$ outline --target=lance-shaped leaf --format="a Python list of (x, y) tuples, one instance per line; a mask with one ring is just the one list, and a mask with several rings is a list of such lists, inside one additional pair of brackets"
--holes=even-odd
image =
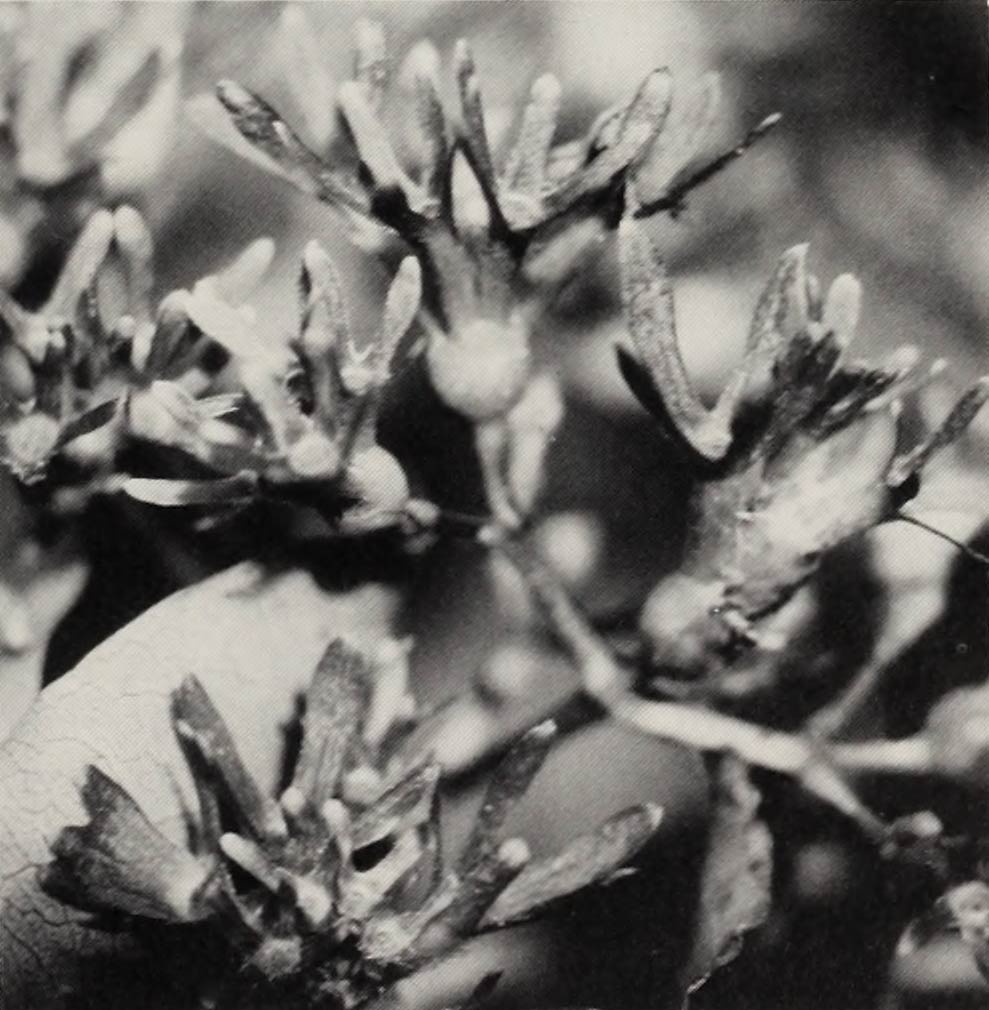
[(439, 95), (439, 56), (434, 46), (428, 41), (417, 43), (406, 60), (414, 82), (416, 119), (423, 147), (422, 156), (424, 166), (421, 181), (426, 192), (432, 199), (440, 199), (442, 192), (444, 172), (447, 164), (449, 148), (447, 136), (446, 116)]
[(419, 829), (417, 841), (419, 853), (412, 865), (399, 876), (389, 890), (386, 897), (391, 906), (400, 912), (421, 906), (441, 885), (443, 870), (443, 851), (440, 814), (440, 794), (438, 790), (433, 792), (432, 805), (428, 819)]
[(91, 433), (107, 425), (116, 415), (119, 403), (117, 399), (112, 399), (90, 408), (75, 417), (63, 425), (54, 449), (57, 451), (75, 439)]
[(363, 813), (355, 819), (352, 828), (353, 846), (358, 849), (382, 840), (391, 835), (398, 835), (418, 827), (429, 819), (440, 775), (440, 766), (433, 761), (413, 770), (385, 792)]
[(989, 398), (989, 376), (983, 376), (970, 386), (959, 399), (940, 426), (914, 449), (894, 460), (887, 477), (887, 484), (892, 488), (900, 488), (913, 476), (919, 473), (935, 453), (957, 440), (966, 430)]
[(639, 201), (635, 213), (637, 217), (648, 217), (661, 210), (670, 210), (675, 213), (681, 208), (686, 195), (722, 171), (733, 162), (739, 159), (760, 140), (772, 132), (782, 120), (782, 114), (774, 113), (767, 116), (748, 131), (738, 143), (696, 168), (688, 168), (677, 174), (666, 189), (651, 202)]
[(378, 382), (387, 381), (389, 366), (400, 342), (411, 326), (418, 312), (422, 293), (422, 273), (418, 260), (410, 255), (403, 260), (389, 288), (383, 316), (380, 342), (377, 352)]
[(571, 177), (546, 198), (551, 212), (562, 213), (576, 202), (605, 188), (639, 156), (646, 146), (663, 126), (669, 109), (671, 94), (671, 76), (664, 67), (653, 71), (645, 80), (620, 119), (615, 121), (616, 139), (602, 150), (587, 166)]
[(503, 842), (481, 860), (473, 864), (468, 872), (457, 881), (450, 901), (439, 913), (430, 919), (415, 939), (413, 947), (414, 956), (427, 957), (447, 949), (460, 937), (470, 936), (495, 900), (523, 870), (530, 857), (528, 845), (521, 838), (512, 838)]
[(669, 192), (675, 179), (700, 151), (717, 119), (720, 100), (720, 83), (717, 73), (706, 74), (694, 93), (685, 98), (672, 101), (671, 114), (634, 171), (636, 196), (644, 204), (654, 203)]
[(498, 836), (512, 810), (528, 789), (546, 759), (557, 734), (556, 725), (551, 719), (530, 729), (511, 749), (496, 769), (487, 787), (471, 836), (464, 848), (457, 872), (463, 877), (498, 849)]
[(49, 894), (80, 909), (95, 913), (117, 912), (170, 922), (194, 922), (208, 915), (206, 900), (212, 879), (212, 866), (167, 839), (153, 826), (130, 795), (112, 779), (93, 766), (88, 766), (81, 796), (90, 820), (85, 826), (63, 828), (52, 846), (53, 861), (40, 870), (40, 885)]
[(230, 732), (203, 686), (195, 676), (189, 675), (172, 695), (172, 718), (177, 738), (192, 768), (202, 803), (210, 792), (215, 802), (226, 801), (239, 821), (234, 827), (260, 839), (268, 836), (283, 837), (286, 831), (283, 817), (277, 805), (262, 793), (242, 762)]
[(661, 404), (664, 414), (680, 437), (705, 460), (716, 461), (724, 457), (731, 445), (730, 419), (706, 408), (693, 390), (681, 356), (676, 333), (673, 292), (665, 266), (644, 229), (627, 213), (619, 228), (619, 248), (622, 278), (622, 293), (627, 323), (638, 358), (648, 371), (653, 389), (652, 404)]
[(371, 673), (364, 655), (346, 644), (342, 639), (335, 639), (323, 654), (306, 696), (303, 743), (292, 784), (317, 806), (324, 800), (336, 794), (340, 777), (353, 746), (359, 737), (371, 695)]
[(772, 872), (772, 839), (764, 823), (756, 816), (761, 797), (749, 780), (747, 768), (733, 754), (720, 757), (714, 784), (714, 808), (703, 875), (697, 923), (692, 952), (685, 972), (684, 987), (687, 992), (696, 991), (715, 971), (738, 956), (744, 935), (764, 923), (770, 911)]
[(217, 297), (234, 306), (241, 306), (256, 289), (270, 268), (276, 252), (275, 241), (269, 237), (261, 237), (247, 244), (235, 258), (218, 272), (207, 279)]
[(508, 157), (502, 177), (503, 186), (537, 199), (542, 196), (546, 185), (546, 166), (559, 113), (561, 94), (560, 84), (553, 75), (546, 74), (536, 80), (531, 88), (530, 100), (524, 111), (518, 138)]
[(226, 303), (211, 290), (212, 285), (197, 284), (194, 290), (185, 300), (184, 307), (188, 317), (200, 331), (213, 340), (232, 356), (239, 358), (246, 358), (258, 355), (262, 348), (261, 342), (251, 321), (243, 311)]
[(861, 309), (862, 293), (862, 285), (853, 274), (842, 274), (833, 281), (828, 291), (821, 315), (821, 322), (826, 332), (833, 333), (840, 344), (844, 347), (851, 341), (856, 329)]
[[(299, 188), (323, 201), (336, 204), (362, 215), (368, 213), (368, 202), (360, 188), (340, 173), (330, 169), (298, 137), (282, 120), (276, 110), (252, 93), (232, 81), (222, 81), (217, 86), (217, 96), (231, 118), (236, 129), (257, 151), (266, 156), (260, 163), (269, 170), (273, 168)], [(224, 129), (216, 130), (215, 108), (201, 98), (189, 109), (196, 122), (218, 141), (230, 147), (229, 136)], [(235, 145), (236, 153), (243, 154), (240, 145)]]
[(187, 291), (172, 291), (159, 303), (155, 319), (155, 328), (146, 357), (142, 360), (136, 356), (134, 360), (135, 366), (142, 369), (145, 374), (167, 378), (174, 378), (198, 360), (199, 346), (198, 335), (191, 325), (186, 309)]
[(478, 174), (489, 188), (495, 188), (495, 170), (486, 128), (480, 84), (472, 52), (466, 40), (460, 38), (455, 45), (454, 66), (460, 96), (463, 132)]
[(127, 310), (140, 326), (149, 325), (152, 319), (152, 299), (154, 288), (153, 258), (154, 252), (151, 232), (140, 213), (130, 206), (123, 206), (114, 211), (114, 228), (115, 246), (123, 262), (127, 291)]
[(417, 206), (417, 188), (402, 169), (385, 129), (369, 100), (363, 87), (358, 82), (351, 81), (342, 83), (338, 91), (338, 103), (353, 134), (361, 160), (369, 171), (377, 190), (396, 190), (404, 193), (413, 206)]
[(557, 901), (591, 885), (606, 882), (623, 866), (636, 855), (653, 836), (662, 819), (662, 809), (652, 803), (623, 810), (605, 821), (595, 832), (580, 836), (567, 845), (558, 856), (532, 863), (503, 891), (482, 919), (481, 929), (500, 928), (526, 920)]
[(919, 352), (915, 347), (904, 346), (893, 352), (887, 363), (878, 367), (871, 367), (866, 364), (845, 364), (831, 379), (822, 401), (815, 410), (814, 431), (820, 438), (847, 425), (865, 412), (875, 412), (889, 406), (893, 399), (899, 398), (907, 389), (909, 379), (919, 359)]
[(388, 64), (384, 32), (381, 23), (362, 18), (357, 21), (355, 28), (356, 36), (354, 67), (354, 77), (363, 89), (369, 104), (376, 114), (380, 114), (384, 100), (388, 76)]
[[(84, 132), (72, 138), (68, 146), (70, 157), (82, 166), (97, 162), (103, 149), (147, 105), (166, 71), (166, 53), (156, 50), (148, 54), (125, 83), (119, 84), (110, 79), (118, 74), (110, 61), (103, 62), (108, 73), (92, 75), (72, 97), (67, 115), (85, 105), (89, 112), (88, 123)], [(176, 44), (173, 48), (173, 60), (177, 57), (179, 48)]]
[(59, 276), (53, 291), (45, 305), (41, 315), (54, 319), (74, 320), (77, 305), (84, 292), (89, 290), (105, 260), (114, 238), (114, 217), (109, 211), (99, 210), (90, 216), (75, 243)]
[(726, 424), (730, 424), (749, 386), (777, 355), (785, 340), (784, 327), (790, 302), (796, 289), (803, 290), (806, 282), (805, 262), (808, 247), (805, 243), (787, 250), (780, 259), (772, 276), (759, 297), (747, 338), (742, 359), (719, 398), (713, 412)]
[(283, 10), (279, 25), (285, 78), (293, 98), (303, 115), (309, 135), (319, 150), (325, 151), (333, 135), (335, 122), (333, 95), (333, 82), (324, 64), (323, 55), (317, 45), (317, 35), (303, 7), (298, 4), (290, 4)]
[(210, 480), (183, 480), (179, 479), (127, 478), (123, 485), (124, 492), (135, 500), (161, 507), (176, 507), (247, 504), (254, 499), (257, 493), (257, 483), (251, 474), (245, 473), (225, 478)]
[(805, 329), (791, 339), (775, 362), (773, 368), (774, 399), (772, 416), (761, 441), (763, 451), (770, 455), (791, 436), (795, 426), (807, 418), (819, 401), (841, 355), (841, 347), (832, 332), (816, 338)]
[(330, 257), (319, 243), (314, 240), (305, 246), (300, 283), (302, 310), (300, 349), (307, 364), (316, 413), (322, 423), (332, 432), (341, 420), (337, 415), (344, 393), (336, 361), (341, 348), (348, 347), (351, 341), (349, 317), (340, 279)]

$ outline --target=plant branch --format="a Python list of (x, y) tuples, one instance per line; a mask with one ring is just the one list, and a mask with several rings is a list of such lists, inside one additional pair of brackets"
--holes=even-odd
[[(516, 567), (538, 602), (549, 624), (583, 675), (583, 691), (620, 722), (646, 733), (705, 751), (733, 751), (749, 764), (792, 777), (808, 791), (854, 820), (876, 842), (885, 837), (885, 824), (859, 800), (836, 766), (835, 758), (819, 743), (803, 736), (772, 730), (695, 705), (647, 700), (632, 693), (629, 673), (620, 666), (548, 566), (532, 554), (518, 540), (495, 528), (484, 538)], [(869, 753), (859, 745), (842, 748), (842, 754), (859, 771), (866, 770)], [(884, 752), (878, 756), (885, 762), (890, 756)]]
[(503, 474), (503, 464), (506, 436), (506, 424), (503, 418), (497, 418), (489, 421), (480, 423), (475, 426), (475, 443), (481, 469), (482, 478), (489, 508), (497, 525), (509, 531), (517, 530), (523, 524), (513, 502)]

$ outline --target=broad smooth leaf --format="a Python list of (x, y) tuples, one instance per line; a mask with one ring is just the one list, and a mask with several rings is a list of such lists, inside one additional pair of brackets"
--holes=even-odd
[[(79, 791), (90, 763), (125, 787), (163, 835), (184, 842), (183, 806), (191, 806), (193, 791), (169, 722), (169, 694), (192, 672), (201, 681), (232, 731), (246, 767), (268, 791), (275, 788), (283, 742), (280, 726), (291, 718), (297, 694), (305, 687), (328, 642), (339, 634), (358, 645), (378, 640), (390, 627), (396, 606), (395, 593), (376, 583), (346, 594), (326, 591), (306, 572), (267, 574), (252, 565), (241, 565), (166, 599), (96, 648), (73, 670), (46, 690), (0, 748), (0, 1005), (6, 1010), (88, 1005), (86, 996), (74, 991), (90, 957), (128, 950), (129, 934), (100, 933), (86, 925), (83, 916), (41, 894), (37, 871), (52, 858), (48, 847), (64, 826), (87, 822)], [(101, 975), (99, 1006), (112, 1006), (114, 973)]]

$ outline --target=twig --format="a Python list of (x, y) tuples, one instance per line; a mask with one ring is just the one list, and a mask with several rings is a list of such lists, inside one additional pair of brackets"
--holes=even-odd
[(871, 661), (864, 665), (851, 681), (835, 698), (820, 709), (807, 721), (806, 730), (812, 736), (822, 739), (833, 739), (842, 733), (854, 720), (865, 704), (874, 694), (889, 664), (884, 661)]
[[(870, 838), (878, 841), (885, 837), (885, 824), (862, 803), (835, 766), (834, 757), (812, 739), (765, 728), (694, 705), (646, 700), (631, 693), (629, 673), (621, 668), (550, 569), (517, 540), (497, 529), (488, 531), (487, 542), (509, 559), (529, 585), (549, 624), (582, 673), (584, 691), (614, 718), (647, 734), (678, 742), (692, 748), (707, 751), (731, 750), (752, 765), (793, 777), (808, 791), (853, 819)], [(843, 748), (844, 755), (852, 760), (857, 770), (862, 770), (869, 751)]]
[(521, 525), (521, 519), (514, 505), (503, 475), (503, 462), (506, 434), (506, 425), (504, 419), (499, 418), (478, 424), (475, 428), (475, 443), (480, 465), (487, 501), (493, 517), (498, 526), (510, 531), (517, 530)]
[(656, 200), (641, 205), (634, 210), (635, 218), (645, 218), (665, 210), (675, 211), (681, 207), (687, 194), (719, 173), (730, 164), (741, 157), (756, 143), (768, 134), (782, 119), (781, 114), (775, 113), (768, 116), (750, 130), (736, 146), (719, 155), (679, 181), (675, 180), (668, 191)]
[(867, 774), (923, 775), (935, 772), (929, 741), (924, 735), (895, 740), (879, 739), (853, 743), (831, 745), (829, 753), (846, 771)]

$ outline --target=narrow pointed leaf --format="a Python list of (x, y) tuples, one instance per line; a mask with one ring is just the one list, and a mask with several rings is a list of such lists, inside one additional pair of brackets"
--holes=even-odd
[(90, 408), (67, 423), (62, 428), (56, 445), (56, 449), (60, 448), (77, 438), (95, 431), (105, 426), (115, 417), (119, 404), (118, 399), (112, 399)]
[(333, 261), (319, 242), (312, 240), (306, 245), (303, 256), (303, 267), (301, 277), (301, 288), (303, 299), (303, 344), (313, 353), (327, 355), (340, 348), (346, 347), (352, 337), (348, 311), (341, 281)]
[(636, 855), (653, 836), (662, 818), (660, 807), (648, 804), (620, 812), (605, 822), (593, 833), (578, 837), (554, 858), (536, 861), (527, 867), (501, 894), (483, 918), (481, 928), (490, 929), (502, 927), (526, 920), (555, 902), (589, 886), (606, 881), (620, 868)]
[(671, 78), (667, 69), (657, 69), (646, 78), (616, 127), (618, 137), (577, 174), (565, 182), (546, 199), (553, 212), (561, 213), (578, 201), (607, 188), (615, 178), (632, 164), (662, 127), (669, 109), (671, 94)]
[(448, 148), (446, 118), (439, 95), (438, 71), (439, 57), (431, 43), (422, 42), (415, 47), (409, 58), (414, 81), (416, 116), (424, 147), (423, 155), (424, 169), (421, 181), (427, 193), (434, 199), (441, 198), (444, 172), (448, 161)]
[(912, 476), (920, 472), (934, 454), (955, 441), (964, 433), (989, 398), (989, 376), (984, 376), (971, 385), (961, 396), (940, 426), (919, 445), (914, 449), (895, 460), (887, 476), (887, 484), (891, 487), (900, 487)]
[(491, 189), (495, 187), (495, 170), (485, 123), (482, 94), (473, 55), (466, 41), (462, 39), (456, 43), (454, 63), (461, 104), (462, 124), (465, 139), (470, 148), (478, 172)]
[(546, 183), (546, 165), (557, 123), (561, 97), (560, 85), (556, 78), (548, 74), (539, 78), (532, 86), (530, 100), (524, 112), (518, 139), (508, 158), (503, 176), (504, 185), (535, 198), (542, 197)]
[(369, 105), (376, 114), (381, 113), (388, 76), (388, 64), (384, 32), (381, 23), (362, 18), (356, 23), (356, 40), (354, 73), (355, 79), (362, 87)]
[(345, 394), (340, 378), (338, 364), (340, 351), (350, 345), (350, 323), (341, 283), (331, 259), (318, 242), (312, 240), (305, 248), (300, 282), (302, 305), (301, 351), (306, 360), (317, 414), (323, 423), (333, 431), (340, 422), (339, 409)]
[(686, 443), (704, 458), (713, 461), (723, 458), (732, 443), (728, 419), (713, 414), (706, 409), (694, 392), (681, 357), (676, 334), (673, 292), (665, 267), (644, 230), (630, 215), (626, 215), (619, 228), (619, 252), (621, 265), (623, 302), (628, 326), (637, 354), (652, 376), (653, 382), (662, 397), (665, 411)]
[(350, 647), (339, 638), (330, 644), (319, 663), (307, 695), (303, 744), (292, 785), (297, 788), (317, 806), (324, 800), (336, 795), (339, 779), (354, 744), (358, 740), (370, 697), (371, 675), (364, 655)]
[(338, 91), (338, 102), (355, 139), (359, 155), (372, 177), (376, 188), (380, 190), (399, 190), (408, 196), (415, 188), (400, 165), (386, 131), (360, 83), (351, 81), (342, 83)]
[(123, 490), (129, 497), (145, 503), (163, 507), (245, 504), (254, 499), (257, 493), (256, 482), (251, 476), (246, 474), (213, 480), (192, 480), (140, 478), (129, 478), (124, 482)]
[(123, 262), (126, 278), (128, 311), (140, 325), (149, 324), (152, 318), (152, 300), (154, 289), (154, 277), (153, 262), (154, 252), (152, 235), (142, 215), (132, 207), (126, 206), (117, 209), (114, 214), (114, 225), (115, 243)]
[(51, 847), (55, 859), (41, 870), (40, 883), (44, 891), (76, 907), (95, 913), (122, 913), (171, 922), (194, 922), (208, 913), (203, 898), (210, 882), (211, 867), (164, 837), (149, 821), (132, 797), (112, 779), (93, 766), (88, 766), (81, 794), (91, 821), (83, 827), (64, 827)]
[(782, 120), (782, 115), (778, 113), (768, 115), (754, 127), (750, 129), (742, 139), (732, 147), (694, 169), (684, 170), (672, 180), (667, 189), (651, 202), (641, 202), (635, 213), (637, 217), (647, 217), (663, 209), (675, 210), (681, 207), (686, 195), (721, 172), (729, 165), (743, 156), (759, 141), (770, 133)]
[(674, 102), (672, 114), (635, 171), (636, 196), (644, 204), (650, 204), (660, 199), (672, 189), (676, 178), (699, 152), (716, 120), (720, 101), (720, 85), (718, 75), (713, 73), (705, 76), (696, 92), (685, 100)]
[(71, 251), (42, 314), (50, 318), (74, 320), (78, 301), (94, 282), (105, 260), (114, 237), (114, 217), (108, 210), (98, 210), (89, 217)]
[(115, 88), (107, 88), (106, 83), (97, 76), (87, 81), (85, 97), (80, 91), (72, 96), (72, 102), (87, 101), (96, 106), (102, 106), (92, 118), (90, 128), (82, 135), (72, 139), (69, 145), (70, 156), (80, 164), (95, 163), (103, 149), (149, 102), (166, 69), (162, 52), (156, 49), (144, 59), (127, 82)]
[(284, 820), (277, 806), (261, 792), (242, 762), (230, 732), (199, 680), (190, 674), (172, 696), (172, 717), (177, 737), (193, 768), (199, 767), (213, 780), (214, 788), (222, 791), (243, 823), (235, 826), (257, 839), (285, 834)]
[(822, 322), (826, 331), (834, 333), (837, 339), (846, 346), (854, 335), (860, 313), (862, 296), (862, 285), (853, 274), (844, 274), (834, 280), (829, 290), (822, 314)]
[(255, 291), (270, 268), (276, 252), (276, 245), (272, 238), (265, 236), (248, 243), (235, 258), (211, 278), (217, 297), (233, 306), (242, 305)]
[(730, 423), (749, 385), (761, 370), (765, 370), (776, 355), (784, 340), (783, 327), (787, 314), (790, 295), (796, 286), (804, 284), (807, 245), (798, 245), (783, 254), (770, 280), (763, 290), (757, 303), (741, 361), (719, 398), (715, 411), (726, 423)]
[(463, 876), (498, 849), (498, 837), (509, 815), (528, 788), (545, 761), (556, 737), (556, 725), (551, 721), (546, 721), (532, 728), (514, 745), (495, 770), (486, 790), (471, 837), (465, 846), (457, 871)]
[(355, 819), (352, 829), (353, 846), (359, 849), (392, 835), (396, 836), (424, 824), (429, 818), (440, 774), (440, 766), (432, 762), (415, 769), (386, 791), (365, 811)]
[(316, 32), (303, 7), (298, 4), (290, 4), (283, 11), (280, 22), (280, 38), (283, 54), (284, 75), (293, 98), (303, 115), (309, 135), (319, 150), (325, 151), (332, 137), (335, 125), (333, 91), (333, 84), (316, 41)]
[(523, 870), (530, 857), (528, 846), (520, 839), (508, 839), (471, 867), (459, 881), (450, 903), (427, 923), (416, 938), (413, 950), (417, 956), (428, 957), (443, 953), (474, 932), (488, 910), (498, 897)]
[(206, 285), (199, 283), (183, 304), (187, 316), (200, 331), (236, 358), (249, 358), (258, 355), (261, 350), (260, 339), (251, 323), (240, 310), (226, 303)]
[(383, 318), (380, 354), (380, 363), (382, 368), (387, 369), (400, 342), (412, 324), (418, 312), (422, 291), (422, 272), (418, 260), (410, 255), (403, 260), (388, 292)]
[[(217, 86), (217, 96), (241, 135), (266, 157), (260, 163), (271, 171), (273, 165), (277, 172), (299, 188), (323, 201), (341, 206), (365, 215), (368, 211), (367, 199), (357, 185), (324, 164), (291, 130), (272, 107), (234, 82), (224, 81)], [(201, 99), (189, 109), (198, 124), (212, 137), (230, 147), (228, 132), (216, 129), (215, 107)], [(236, 144), (233, 150), (243, 155), (243, 149)]]

